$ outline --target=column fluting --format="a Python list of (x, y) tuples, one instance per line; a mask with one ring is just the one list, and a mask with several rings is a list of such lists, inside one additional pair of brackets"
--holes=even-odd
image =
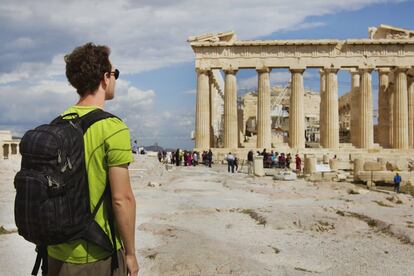
[(229, 148), (233, 149), (238, 148), (238, 138), (237, 105), (237, 87), (236, 76), (237, 70), (224, 70), (225, 74), (224, 103), (224, 148)]
[(324, 70), (320, 70), (320, 104), (319, 109), (320, 107), (319, 114), (319, 135), (320, 145), (325, 148), (325, 136), (324, 131), (325, 133), (326, 126), (324, 118), (326, 112), (325, 108), (326, 96), (325, 98), (326, 82), (326, 77), (325, 72)]
[(372, 95), (372, 80), (371, 75), (372, 69), (360, 69), (360, 98), (359, 105), (360, 109), (359, 116), (359, 139), (358, 146), (365, 149), (372, 148), (373, 144), (373, 118)]
[(414, 77), (410, 77), (408, 80), (408, 130), (409, 134), (408, 136), (409, 142), (409, 146), (410, 148), (414, 148)]
[(386, 68), (378, 68), (379, 77), (379, 81), (378, 104), (378, 132), (379, 143), (382, 147), (386, 148), (390, 147), (389, 138), (389, 133), (388, 135), (390, 123), (389, 118), (389, 97), (388, 93), (389, 81), (389, 77), (390, 69)]
[(395, 92), (394, 99), (393, 122), (394, 131), (393, 134), (394, 144), (394, 148), (401, 149), (408, 149), (408, 109), (407, 76), (407, 69), (397, 68), (395, 71)]
[(325, 147), (333, 149), (339, 148), (339, 125), (338, 102), (338, 88), (337, 75), (338, 69), (330, 68), (325, 69), (326, 79), (326, 105), (325, 107), (326, 111), (324, 120), (326, 125), (325, 139), (326, 139)]
[(258, 92), (257, 115), (257, 148), (271, 148), (271, 127), (270, 104), (270, 69), (268, 68), (257, 69), (258, 77)]
[(358, 147), (358, 139), (359, 133), (358, 135), (359, 117), (359, 109), (360, 109), (359, 105), (360, 91), (360, 76), (358, 71), (354, 69), (350, 71), (351, 73), (351, 123), (350, 127), (351, 137), (351, 142), (353, 146)]
[(209, 77), (208, 70), (197, 69), (197, 84), (196, 107), (196, 113), (195, 148), (202, 150), (210, 149), (210, 96)]
[(292, 81), (289, 112), (289, 146), (292, 148), (302, 149), (305, 148), (305, 125), (304, 102), (304, 90), (303, 75), (304, 69), (289, 69), (292, 74), (291, 79)]

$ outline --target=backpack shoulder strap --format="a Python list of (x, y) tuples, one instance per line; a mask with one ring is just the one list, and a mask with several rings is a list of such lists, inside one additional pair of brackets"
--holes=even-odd
[(121, 119), (120, 119), (116, 116), (99, 108), (92, 111), (81, 117), (80, 118), (80, 124), (84, 134), (90, 126), (99, 121), (108, 118), (117, 118), (122, 121)]

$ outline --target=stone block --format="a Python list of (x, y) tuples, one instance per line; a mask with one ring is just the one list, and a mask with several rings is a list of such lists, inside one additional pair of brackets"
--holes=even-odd
[(335, 172), (322, 172), (322, 179), (325, 181), (331, 181), (336, 179), (337, 175), (337, 173)]
[(350, 162), (346, 160), (346, 161), (336, 159), (333, 159), (329, 160), (329, 165), (332, 171), (333, 170), (351, 170), (352, 168), (352, 166)]
[(382, 182), (389, 183), (393, 183), (393, 179), (395, 175), (395, 173), (388, 171), (359, 171), (357, 177), (358, 175), (358, 179), (362, 181), (367, 182), (371, 180), (375, 182)]
[(273, 177), (274, 181), (275, 180), (292, 181), (297, 179), (297, 174), (291, 171), (285, 171), (283, 172), (276, 172)]
[(368, 161), (366, 162), (365, 162), (363, 167), (364, 171), (382, 171), (383, 169), (383, 165), (381, 163), (372, 161)]
[(254, 174), (255, 176), (259, 176), (261, 177), (265, 175), (265, 172), (263, 166), (263, 157), (261, 156), (255, 156), (254, 159), (254, 164), (253, 168), (254, 170)]
[(316, 172), (316, 157), (312, 156), (306, 156), (304, 166), (304, 173), (307, 174), (311, 174), (315, 172)]
[(386, 169), (390, 171), (409, 171), (409, 164), (407, 160), (403, 159), (396, 159), (398, 160), (388, 161), (386, 164)]
[(354, 177), (354, 181), (359, 181), (360, 179), (358, 177), (358, 173), (361, 171), (363, 171), (364, 160), (360, 158), (356, 159), (354, 159), (353, 163), (354, 167), (353, 165), (354, 171), (353, 170)]

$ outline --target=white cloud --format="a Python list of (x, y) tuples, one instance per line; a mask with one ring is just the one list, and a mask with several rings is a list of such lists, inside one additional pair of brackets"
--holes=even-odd
[[(39, 1), (22, 0), (0, 2), (0, 68), (0, 127), (16, 125), (16, 129), (23, 129), (48, 120), (60, 112), (77, 99), (77, 93), (68, 85), (64, 75), (65, 67), (63, 56), (77, 46), (90, 41), (111, 46), (112, 51), (111, 58), (113, 64), (125, 74), (133, 74), (174, 65), (183, 62), (193, 61), (194, 55), (186, 40), (191, 35), (231, 30), (235, 31), (239, 39), (254, 39), (279, 31), (286, 31), (318, 27), (324, 24), (320, 17), (314, 21), (305, 21), (309, 17), (335, 13), (340, 11), (361, 9), (371, 4), (401, 1), (371, 0), (325, 0), (303, 1), (296, 0), (228, 1), (214, 0), (204, 1), (179, 0), (175, 1), (151, 0), (136, 1), (130, 0), (75, 1), (51, 0)], [(165, 112), (156, 110), (156, 92), (152, 89), (141, 89), (126, 81), (118, 80), (117, 85), (116, 100), (107, 104), (109, 109), (126, 120), (133, 131), (143, 133), (149, 137), (186, 136), (194, 124), (194, 113), (185, 111), (177, 113), (169, 110)], [(239, 88), (253, 88), (257, 86), (257, 76), (239, 81)], [(290, 79), (290, 73), (273, 72), (271, 76), (272, 82), (284, 82)], [(194, 96), (196, 90), (192, 89), (181, 93)]]
[[(56, 52), (59, 43), (64, 43), (60, 48), (66, 52), (70, 51), (74, 46), (89, 41), (110, 45), (113, 51), (112, 58), (115, 64), (122, 69), (123, 73), (135, 73), (154, 69), (193, 59), (192, 51), (186, 42), (187, 36), (213, 32), (235, 30), (239, 38), (250, 39), (270, 34), (274, 32), (316, 27), (325, 23), (321, 22), (304, 22), (308, 16), (318, 16), (345, 10), (354, 10), (371, 4), (395, 1), (375, 0), (353, 0), (341, 1), (319, 0), (314, 1), (270, 0), (257, 1), (243, 0), (237, 2), (216, 0), (206, 1), (141, 1), (137, 2), (124, 0), (114, 1), (93, 1), (34, 1), (25, 0), (0, 4), (0, 17), (16, 30), (24, 31), (28, 34), (23, 37), (16, 35), (13, 42), (21, 47), (35, 47), (34, 51), (40, 52), (39, 56), (47, 56), (47, 50), (52, 55), (40, 62), (50, 62), (53, 56), (63, 52)], [(23, 72), (31, 71), (27, 68), (21, 72), (23, 68), (17, 68), (18, 73), (5, 72), (1, 74), (13, 74), (7, 77), (0, 74), (1, 82), (12, 81), (28, 75)], [(37, 36), (49, 33), (44, 43), (35, 43)], [(29, 31), (27, 22), (33, 22), (35, 31)], [(56, 36), (63, 36), (59, 41), (52, 39)], [(18, 46), (14, 51), (19, 51)], [(31, 54), (20, 52), (24, 55)]]

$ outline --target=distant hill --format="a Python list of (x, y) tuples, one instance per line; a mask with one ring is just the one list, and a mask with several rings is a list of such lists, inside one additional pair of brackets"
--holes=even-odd
[(164, 150), (168, 152), (172, 152), (171, 151), (175, 152), (177, 148), (165, 148), (159, 145), (158, 144), (158, 143), (153, 144), (155, 145), (148, 146), (144, 146), (145, 151), (156, 151), (156, 152), (160, 151), (164, 151)]

